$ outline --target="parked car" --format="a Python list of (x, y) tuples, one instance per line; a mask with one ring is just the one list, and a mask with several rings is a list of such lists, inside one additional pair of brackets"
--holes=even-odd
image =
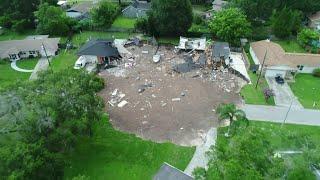
[(277, 83), (282, 85), (283, 83), (284, 85), (284, 79), (279, 75), (278, 74), (275, 78), (275, 79)]

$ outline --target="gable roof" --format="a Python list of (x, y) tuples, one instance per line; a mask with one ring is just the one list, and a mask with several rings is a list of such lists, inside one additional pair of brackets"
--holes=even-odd
[(311, 15), (311, 16), (308, 17), (311, 21), (320, 20), (320, 11), (316, 12), (316, 13)]
[(222, 56), (225, 60), (226, 59), (229, 57), (230, 53), (229, 43), (225, 42), (216, 42), (213, 44), (212, 57), (216, 62), (220, 62)]
[(94, 4), (93, 3), (92, 1), (86, 1), (76, 4), (66, 11), (69, 12), (74, 12), (87, 13), (92, 9)]
[(153, 180), (192, 180), (194, 179), (190, 176), (186, 174), (182, 171), (176, 168), (165, 162), (162, 165), (155, 176), (154, 175)]
[(15, 54), (20, 52), (21, 51), (35, 51), (33, 50), (41, 51), (42, 47), (42, 43), (43, 43), (48, 51), (52, 51), (53, 52), (57, 51), (58, 47), (58, 44), (60, 40), (60, 38), (44, 38), (42, 39), (30, 39), (18, 40), (0, 41), (0, 58), (5, 58), (9, 55), (7, 54)]
[(114, 40), (90, 40), (90, 41), (80, 48), (77, 54), (80, 56), (83, 55), (92, 55), (100, 57), (120, 57), (120, 55), (117, 49), (117, 48), (112, 45), (113, 41)]
[(299, 65), (304, 65), (312, 67), (316, 67), (320, 66), (320, 55), (318, 54), (295, 53), (286, 53), (280, 45), (276, 43), (266, 40), (261, 40), (263, 41), (259, 41), (251, 43), (250, 45), (255, 55), (258, 59), (260, 63), (261, 64), (262, 64), (265, 54), (266, 50), (267, 52), (265, 63), (266, 66), (281, 66), (286, 65), (292, 68), (296, 68)]

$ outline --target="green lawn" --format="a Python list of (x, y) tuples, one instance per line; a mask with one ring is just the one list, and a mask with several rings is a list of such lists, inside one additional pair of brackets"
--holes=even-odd
[(24, 33), (19, 33), (7, 30), (5, 30), (4, 34), (0, 35), (0, 41), (11, 40), (20, 40), (25, 38), (29, 35), (31, 35), (35, 33), (34, 31), (28, 31)]
[(254, 74), (250, 71), (248, 72), (251, 79), (252, 84), (248, 84), (246, 85), (242, 88), (240, 93), (241, 95), (244, 99), (246, 104), (268, 105), (275, 105), (274, 100), (275, 99), (271, 98), (266, 102), (264, 97), (263, 90), (268, 87), (268, 85), (266, 81), (263, 77), (263, 75), (260, 79), (257, 89), (255, 87), (258, 77), (258, 74)]
[(116, 28), (129, 29), (133, 29), (135, 25), (136, 21), (136, 19), (128, 18), (127, 18), (123, 16), (118, 16), (114, 22), (112, 26), (112, 27)]
[(66, 167), (65, 176), (67, 179), (80, 175), (84, 175), (92, 179), (101, 179), (124, 180), (128, 179), (132, 180), (149, 179), (155, 174), (163, 162), (167, 162), (182, 170), (187, 166), (193, 155), (195, 148), (177, 146), (170, 143), (156, 143), (149, 141), (145, 141), (132, 135), (115, 130), (113, 128), (106, 118), (95, 124), (93, 137), (89, 138), (84, 138), (79, 141), (77, 146), (73, 153), (67, 156), (67, 160), (70, 160), (70, 166)]
[(274, 42), (279, 44), (286, 52), (297, 53), (307, 53), (307, 51), (302, 47), (298, 44), (296, 40), (280, 40), (278, 41), (274, 41)]
[(52, 64), (51, 62), (54, 71), (57, 71), (62, 70), (66, 68), (71, 68), (73, 67), (75, 62), (77, 59), (76, 51), (72, 50), (72, 51), (65, 52), (63, 51), (61, 52), (56, 56), (52, 59)]
[[(295, 83), (291, 83), (290, 86), (293, 92), (303, 106), (306, 108), (320, 109), (320, 78), (312, 76), (311, 74), (298, 74), (295, 79)], [(316, 105), (314, 106), (313, 107), (315, 101)]]
[[(28, 80), (31, 73), (25, 73), (16, 71), (11, 68), (10, 62), (1, 60), (0, 63), (0, 89), (4, 89), (5, 88), (9, 85), (13, 84), (19, 81), (21, 81)], [(24, 60), (21, 60), (17, 62), (18, 67), (24, 68), (32, 70), (36, 64), (38, 59), (28, 59)]]

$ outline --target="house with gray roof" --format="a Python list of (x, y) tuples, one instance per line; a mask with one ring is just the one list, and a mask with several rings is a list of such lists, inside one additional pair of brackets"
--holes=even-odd
[(66, 11), (66, 15), (69, 17), (77, 19), (84, 19), (89, 17), (90, 10), (94, 7), (95, 4), (91, 1), (83, 1), (85, 2), (81, 2), (74, 5), (72, 7)]
[(193, 177), (190, 176), (186, 174), (182, 171), (169, 164), (165, 162), (162, 165), (156, 174), (153, 178), (153, 180), (193, 180)]
[(48, 36), (41, 36), (41, 38), (34, 36), (21, 40), (18, 40), (0, 41), (0, 59), (4, 59), (8, 58), (11, 60), (19, 60), (25, 58), (33, 57), (46, 56), (53, 56), (57, 54), (58, 48), (58, 44), (60, 40), (60, 38), (48, 38)]
[(218, 0), (214, 0), (212, 3), (212, 10), (216, 12), (221, 11), (228, 3), (228, 1)]
[(134, 2), (130, 5), (124, 9), (122, 11), (123, 16), (130, 18), (136, 18), (145, 17), (147, 14), (147, 10), (148, 12), (151, 8), (151, 3), (149, 1), (143, 0), (145, 1), (139, 0), (134, 0)]
[(121, 57), (118, 50), (114, 45), (113, 40), (91, 40), (81, 47), (77, 53), (78, 56), (96, 56), (99, 64), (104, 64), (106, 61), (109, 65), (111, 61), (121, 58)]

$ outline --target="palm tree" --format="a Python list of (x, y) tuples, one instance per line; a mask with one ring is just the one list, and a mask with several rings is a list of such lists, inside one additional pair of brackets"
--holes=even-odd
[(226, 136), (229, 136), (231, 128), (234, 126), (235, 128), (240, 125), (241, 122), (244, 122), (248, 127), (249, 122), (244, 111), (241, 110), (236, 108), (235, 104), (229, 103), (231, 104), (220, 104), (218, 107), (216, 112), (220, 121), (222, 120), (229, 119), (230, 123), (228, 129), (228, 133), (227, 131)]

